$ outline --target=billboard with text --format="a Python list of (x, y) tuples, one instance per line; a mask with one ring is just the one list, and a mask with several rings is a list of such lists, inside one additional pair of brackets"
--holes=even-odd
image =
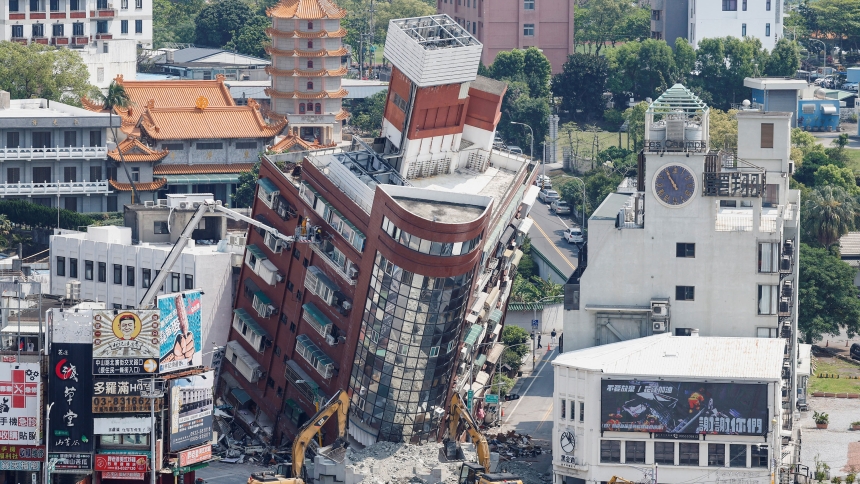
[(39, 423), (41, 392), (41, 380), (39, 363), (0, 363), (0, 444), (27, 444), (34, 445), (39, 443)]
[(210, 442), (212, 438), (213, 426), (213, 397), (214, 371), (209, 371), (196, 375), (176, 378), (170, 381), (169, 401), (170, 411), (170, 430), (169, 451), (175, 452)]
[(158, 305), (161, 321), (160, 348), (160, 372), (164, 373), (182, 370), (193, 367), (202, 365), (201, 316), (201, 294), (198, 290), (167, 295), (158, 298)]
[(768, 431), (768, 405), (767, 384), (757, 384), (628, 380), (605, 380), (601, 380), (601, 414), (603, 431), (618, 431), (658, 433), (744, 435), (765, 435)]
[(136, 375), (154, 372), (159, 356), (159, 335), (160, 329), (159, 310), (136, 310), (132, 311), (100, 310), (93, 313), (93, 334), (92, 338), (93, 366), (93, 375)]

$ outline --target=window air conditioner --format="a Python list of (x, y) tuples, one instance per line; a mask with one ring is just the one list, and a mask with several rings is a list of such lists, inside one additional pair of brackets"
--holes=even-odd
[(179, 204), (179, 208), (182, 209), (186, 209), (188, 206), (188, 202), (180, 202)]
[(326, 336), (325, 334), (326, 343), (331, 346), (336, 346), (338, 342), (336, 338), (335, 338), (331, 335), (327, 334)]
[(346, 300), (344, 300), (341, 304), (342, 307), (346, 310), (350, 310), (352, 306), (352, 304), (350, 301)]
[(666, 331), (666, 322), (664, 321), (657, 321), (653, 322), (653, 332), (656, 333), (662, 333)]
[(785, 255), (784, 254), (781, 258), (780, 267), (781, 270), (785, 271), (789, 271), (791, 268), (791, 256)]
[(793, 296), (793, 288), (792, 281), (785, 281), (785, 282), (782, 287), (782, 296), (787, 297), (789, 298)]

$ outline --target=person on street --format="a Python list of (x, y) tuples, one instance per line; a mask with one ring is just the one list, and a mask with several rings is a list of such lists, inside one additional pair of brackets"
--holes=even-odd
[(553, 327), (553, 330), (551, 332), (551, 342), (555, 345), (557, 333), (555, 329)]
[(541, 342), (541, 334), (538, 334), (538, 341), (537, 339), (538, 344), (538, 348), (543, 348)]

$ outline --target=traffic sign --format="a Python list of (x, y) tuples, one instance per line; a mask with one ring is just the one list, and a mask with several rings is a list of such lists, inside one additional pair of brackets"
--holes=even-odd
[(467, 409), (471, 411), (473, 396), (474, 398), (474, 394), (473, 390), (468, 390), (467, 395)]
[(539, 325), (539, 320), (537, 319), (533, 319), (532, 322), (532, 327), (533, 329), (537, 329)]
[(485, 403), (490, 404), (498, 404), (499, 402), (499, 396), (494, 394), (488, 394), (490, 395), (485, 395)]

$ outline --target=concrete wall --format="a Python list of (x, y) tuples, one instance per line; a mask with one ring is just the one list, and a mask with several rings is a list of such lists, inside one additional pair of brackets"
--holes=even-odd
[[(132, 39), (97, 41), (78, 51), (90, 74), (90, 83), (103, 90), (107, 88), (117, 75), (122, 75), (125, 80), (135, 80), (137, 65), (137, 41)], [(133, 30), (133, 21), (130, 21)]]
[[(544, 308), (535, 312), (530, 310), (520, 311), (515, 311), (509, 310), (505, 318), (505, 326), (515, 326), (523, 329), (530, 333), (533, 331), (531, 321), (536, 317), (539, 321), (539, 325), (536, 332), (548, 335), (555, 329), (560, 334), (563, 327), (563, 304), (549, 304), (542, 307)], [(545, 341), (549, 341), (548, 336)]]
[[(266, 138), (258, 138), (254, 139), (205, 139), (183, 140), (165, 140), (158, 142), (157, 149), (165, 149), (165, 145), (171, 146), (170, 152), (161, 163), (168, 164), (214, 164), (247, 163), (256, 162), (259, 158), (259, 154), (270, 140)], [(256, 149), (247, 148), (237, 149), (235, 144), (237, 143), (254, 142), (258, 143)], [(198, 148), (198, 143), (221, 143), (221, 149)], [(174, 146), (182, 144), (182, 150), (178, 149)]]
[[(783, 0), (769, 0), (763, 1), (747, 0), (747, 10), (743, 11), (744, 0), (737, 0), (737, 11), (722, 11), (722, 2), (703, 0), (689, 0), (689, 23), (692, 30), (688, 32), (689, 39), (694, 48), (698, 48), (698, 42), (706, 38), (711, 38), (731, 36), (740, 38), (743, 34), (743, 25), (746, 24), (746, 36), (758, 38), (762, 42), (762, 46), (769, 51), (773, 49), (777, 40), (783, 36)], [(770, 35), (766, 33), (766, 24), (770, 24)], [(771, 7), (769, 12), (766, 8), (766, 1), (770, 2)]]

